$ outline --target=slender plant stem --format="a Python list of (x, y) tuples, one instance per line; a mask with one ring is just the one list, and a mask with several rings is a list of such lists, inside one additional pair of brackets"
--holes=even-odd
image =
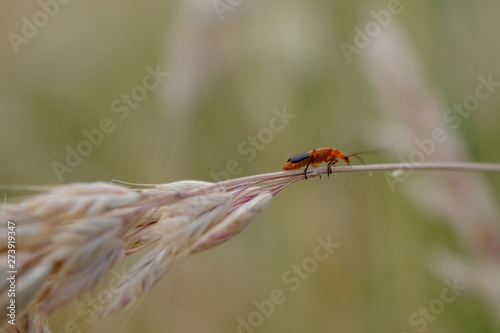
[[(466, 171), (487, 172), (500, 173), (500, 164), (492, 163), (458, 162), (422, 162), (420, 163), (399, 163), (377, 164), (349, 166), (340, 166), (332, 168), (332, 173), (355, 172), (395, 171), (418, 170), (449, 171)], [(217, 183), (218, 186), (230, 186), (236, 184), (240, 184), (243, 182), (255, 182), (264, 179), (269, 179), (272, 177), (277, 179), (290, 176), (299, 177), (304, 175), (304, 169), (299, 170), (285, 171), (256, 175), (228, 180)], [(327, 167), (310, 167), (307, 172), (308, 179), (314, 177), (327, 174)]]
[[(350, 167), (342, 167), (332, 168), (332, 172), (353, 172), (376, 171), (386, 171), (409, 170), (423, 170), (446, 171), (466, 171), (489, 172), (500, 173), (500, 164), (490, 163), (459, 162), (458, 162), (424, 162), (420, 163), (398, 163), (380, 164), (362, 165)], [(325, 167), (320, 169), (326, 169)]]

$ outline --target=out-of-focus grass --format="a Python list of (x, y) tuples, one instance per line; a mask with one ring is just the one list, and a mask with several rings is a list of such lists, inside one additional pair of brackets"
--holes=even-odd
[[(349, 153), (385, 145), (383, 133), (387, 119), (365, 74), (360, 54), (347, 63), (338, 45), (343, 41), (353, 44), (355, 26), (361, 28), (372, 19), (369, 11), (387, 8), (385, 3), (362, 4), (323, 1), (296, 3), (283, 1), (243, 3), (220, 22), (211, 3), (125, 2), (100, 3), (71, 2), (60, 6), (58, 13), (16, 54), (6, 38), (8, 32), (20, 33), (23, 15), (29, 18), (40, 9), (38, 4), (0, 4), (1, 30), (4, 38), (0, 48), (0, 131), (2, 159), (0, 174), (1, 184), (36, 184), (59, 183), (50, 164), (54, 161), (64, 162), (67, 146), (74, 148), (85, 138), (80, 131), (96, 128), (104, 117), (112, 119), (116, 127), (70, 174), (64, 174), (63, 182), (121, 179), (134, 182), (157, 183), (189, 178), (213, 181), (209, 173), (225, 170), (228, 162), (235, 159), (241, 168), (238, 176), (277, 170), (291, 156), (316, 147), (331, 146)], [(286, 298), (255, 332), (326, 332), (416, 332), (419, 327), (410, 325), (409, 316), (439, 297), (446, 284), (428, 270), (434, 251), (441, 248), (467, 254), (467, 249), (439, 216), (429, 216), (399, 190), (391, 193), (383, 175), (340, 174), (326, 179), (301, 182), (283, 192), (251, 228), (226, 244), (201, 255), (164, 281), (132, 311), (125, 311), (96, 326), (98, 331), (116, 325), (126, 332), (194, 332), (236, 332), (240, 316), (246, 319), (256, 308), (253, 302), (269, 299), (272, 289), (282, 289)], [(391, 19), (402, 22), (431, 87), (449, 108), (475, 92), (478, 75), (500, 77), (499, 45), (496, 41), (498, 4), (494, 2), (471, 3), (466, 1), (412, 2), (401, 2), (405, 10)], [(499, 162), (500, 93), (496, 91), (458, 128), (472, 160)], [(427, 325), (424, 332), (495, 332), (493, 317), (487, 305), (469, 288)], [(164, 82), (122, 120), (111, 109), (111, 102), (142, 83), (146, 66), (170, 72)], [(317, 237), (328, 237), (341, 245), (292, 292), (281, 275), (313, 254)], [(285, 106), (295, 117), (248, 162), (237, 147), (270, 126), (274, 108), (282, 111)], [(54, 315), (54, 332), (64, 332), (69, 320), (82, 321), (85, 315)], [(496, 176), (486, 176), (496, 203), (500, 198), (500, 182)], [(394, 161), (396, 156), (366, 156), (366, 162)], [(82, 325), (82, 331), (96, 331)]]

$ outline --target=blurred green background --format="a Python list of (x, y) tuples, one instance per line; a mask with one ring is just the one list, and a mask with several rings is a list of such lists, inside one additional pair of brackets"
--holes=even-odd
[[(65, 4), (52, 1), (0, 3), (0, 29), (4, 37), (0, 46), (0, 131), (1, 143), (0, 184), (44, 184), (120, 180), (139, 183), (163, 183), (186, 179), (214, 181), (213, 174), (222, 175), (230, 161), (238, 161), (231, 177), (278, 171), (289, 157), (317, 147), (330, 146), (349, 153), (400, 143), (396, 133), (389, 134), (394, 115), (386, 113), (367, 69), (371, 44), (347, 60), (340, 47), (342, 42), (353, 44), (357, 29), (375, 20), (370, 11), (388, 10), (388, 2), (318, 1), (149, 1), (69, 2)], [(496, 316), (500, 310), (475, 291), (473, 280), (451, 304), (439, 302), (447, 281), (462, 280), (460, 273), (442, 277), (431, 268), (438, 250), (448, 250), (475, 261), (469, 249), (444, 215), (428, 213), (429, 209), (405, 193), (405, 182), (392, 192), (381, 174), (341, 174), (297, 183), (283, 191), (249, 229), (224, 245), (197, 255), (170, 274), (138, 304), (90, 327), (71, 307), (50, 318), (54, 332), (499, 332)], [(431, 93), (441, 104), (442, 112), (473, 93), (480, 75), (500, 80), (499, 1), (440, 1), (401, 1), (402, 10), (392, 16), (387, 28), (402, 31)], [(455, 132), (470, 161), (500, 162), (500, 93), (494, 92)], [(341, 244), (306, 277), (294, 291), (281, 275), (313, 255), (319, 237)], [(273, 289), (283, 290), (286, 300), (266, 316), (253, 303), (269, 300)], [(499, 176), (484, 176), (493, 203), (500, 201)], [(277, 114), (286, 111), (293, 116), (277, 131), (269, 131)], [(94, 133), (105, 118), (107, 133), (95, 134), (95, 144), (85, 144), (84, 130)], [(366, 163), (400, 161), (395, 155), (365, 156)], [(158, 86), (148, 91), (150, 71), (166, 72)], [(68, 150), (82, 150), (86, 155), (69, 167), (66, 161)], [(429, 319), (420, 314), (410, 319), (414, 313), (431, 306), (439, 314)], [(55, 162), (68, 166), (57, 177)], [(239, 317), (255, 326), (240, 327)], [(124, 94), (133, 96), (129, 105), (122, 99)], [(405, 144), (411, 151), (415, 135)], [(259, 140), (251, 154), (252, 139)]]

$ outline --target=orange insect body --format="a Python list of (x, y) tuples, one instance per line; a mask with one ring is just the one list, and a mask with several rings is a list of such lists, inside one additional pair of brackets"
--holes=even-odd
[(338, 159), (342, 159), (350, 166), (349, 156), (344, 154), (338, 150), (330, 148), (324, 147), (323, 148), (319, 148), (291, 157), (283, 167), (283, 170), (292, 170), (299, 169), (305, 166), (312, 165), (317, 165), (322, 163), (327, 162), (332, 165), (338, 162)]
[(348, 155), (343, 153), (338, 150), (326, 147), (322, 147), (292, 157), (288, 159), (287, 163), (283, 166), (283, 170), (292, 170), (299, 169), (305, 166), (306, 168), (304, 172), (305, 177), (307, 180), (307, 170), (310, 165), (317, 165), (322, 163), (327, 162), (328, 171), (327, 172), (328, 176), (331, 172), (331, 166), (334, 166), (340, 159), (344, 160), (350, 167), (350, 162), (349, 158), (365, 152)]

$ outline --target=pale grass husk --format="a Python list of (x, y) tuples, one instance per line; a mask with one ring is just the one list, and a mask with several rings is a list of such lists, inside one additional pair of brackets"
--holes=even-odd
[[(95, 318), (103, 317), (137, 299), (152, 288), (171, 266), (181, 259), (224, 242), (247, 227), (269, 203), (273, 196), (286, 186), (300, 179), (302, 175), (289, 173), (281, 176), (271, 175), (245, 182), (229, 182), (218, 184), (196, 181), (182, 181), (154, 186), (140, 191), (116, 184), (94, 183), (79, 183), (52, 187), (46, 192), (21, 201), (0, 206), (0, 219), (16, 223), (16, 327), (8, 324), (5, 310), (10, 300), (7, 296), (9, 286), (6, 278), (0, 279), (0, 305), (3, 310), (1, 324), (5, 331), (20, 332), (49, 332), (46, 317), (76, 297), (80, 297), (105, 278), (106, 274), (128, 255), (144, 248), (151, 248), (120, 280), (107, 298), (102, 310)], [(1, 273), (7, 272), (7, 243), (1, 242), (0, 249), (3, 258), (0, 265)], [(0, 227), (0, 238), (7, 239), (7, 222)]]
[[(391, 141), (402, 156), (408, 157), (411, 152), (421, 150), (426, 153), (426, 159), (437, 161), (462, 160), (467, 158), (467, 140), (463, 137), (460, 124), (455, 128), (444, 116), (456, 101), (447, 101), (436, 89), (432, 89), (407, 36), (396, 18), (373, 42), (364, 55), (366, 73), (373, 83), (376, 95), (384, 107), (379, 108), (388, 114), (383, 117), (398, 125), (383, 128), (384, 136), (391, 135)], [(497, 326), (500, 330), (500, 291), (497, 283), (484, 283), (484, 281), (500, 281), (500, 271), (497, 266), (500, 259), (500, 227), (499, 222), (500, 210), (485, 179), (475, 174), (460, 174), (448, 172), (435, 179), (428, 175), (415, 176), (402, 187), (403, 192), (409, 195), (416, 207), (421, 211), (442, 218), (455, 233), (468, 255), (452, 254), (447, 251), (438, 251), (432, 266), (433, 271), (443, 277), (458, 276), (467, 281), (470, 290), (484, 300), (497, 320)], [(434, 141), (432, 150), (417, 149), (414, 143), (432, 140), (434, 131), (442, 131), (446, 135), (444, 140)], [(476, 114), (461, 115), (464, 125), (480, 115)], [(411, 140), (404, 140), (398, 135), (392, 135), (391, 128), (396, 128)], [(497, 168), (496, 164), (488, 164), (486, 168)]]

